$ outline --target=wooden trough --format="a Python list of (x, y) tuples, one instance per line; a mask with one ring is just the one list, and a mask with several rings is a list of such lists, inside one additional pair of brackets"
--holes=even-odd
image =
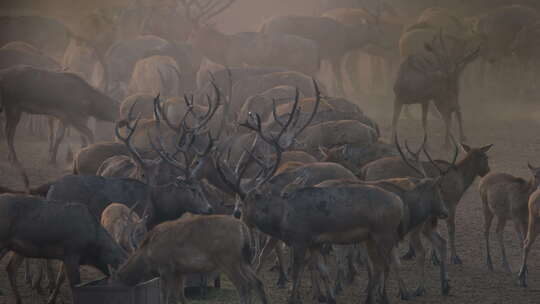
[[(132, 287), (126, 286), (108, 285), (106, 278), (81, 284), (73, 289), (73, 300), (74, 304), (94, 304), (98, 303), (103, 304), (162, 304), (160, 296), (160, 278), (155, 278)], [(219, 276), (213, 275), (194, 274), (186, 276), (185, 289), (198, 289), (199, 293), (204, 294), (209, 284), (213, 283), (214, 287), (219, 288)]]

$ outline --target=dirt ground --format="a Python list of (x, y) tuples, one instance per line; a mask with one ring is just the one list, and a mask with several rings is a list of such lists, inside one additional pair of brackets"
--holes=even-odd
[[(507, 225), (505, 232), (505, 242), (513, 273), (505, 273), (501, 267), (499, 247), (492, 232), (492, 246), (495, 272), (489, 271), (485, 264), (485, 248), (482, 212), (478, 191), (478, 179), (464, 195), (458, 208), (457, 225), (457, 250), (464, 263), (460, 265), (450, 265), (449, 270), (451, 289), (450, 296), (442, 297), (439, 291), (438, 267), (427, 266), (427, 292), (425, 296), (414, 299), (414, 303), (490, 304), (499, 303), (540, 303), (540, 244), (536, 244), (529, 261), (529, 288), (525, 289), (518, 287), (516, 278), (520, 260), (520, 247), (511, 223)], [(507, 103), (503, 106), (496, 107), (486, 104), (483, 111), (465, 111), (465, 125), (469, 144), (475, 146), (494, 144), (490, 157), (490, 164), (492, 171), (502, 171), (528, 178), (527, 162), (540, 167), (539, 111), (532, 107), (524, 108), (514, 103)], [(46, 164), (46, 141), (27, 138), (18, 138), (16, 144), (20, 158), (28, 172), (33, 186), (70, 172), (69, 165), (65, 164), (55, 167)], [(0, 147), (0, 184), (21, 189), (20, 179), (6, 161), (7, 147), (3, 141)], [(337, 298), (338, 303), (357, 303), (365, 299), (366, 272), (361, 272), (354, 285), (347, 287), (345, 293)], [(212, 292), (205, 297), (193, 299), (194, 303), (238, 303), (234, 289), (225, 281), (221, 290)], [(266, 269), (261, 275), (272, 303), (286, 303), (288, 289), (276, 289), (277, 274)], [(412, 119), (402, 118), (400, 125), (400, 137), (409, 139), (412, 144), (418, 144), (422, 137), (418, 118)], [(442, 123), (437, 119), (431, 118), (430, 148), (437, 157), (450, 157), (439, 150), (442, 142)], [(6, 264), (5, 260), (0, 262), (0, 291), (5, 295), (0, 297), (0, 303), (12, 303), (11, 293), (4, 268)], [(383, 137), (388, 138), (390, 131), (390, 115), (382, 113), (384, 109), (377, 111), (366, 111), (377, 119), (381, 126)], [(414, 271), (414, 262), (403, 262), (402, 272), (410, 288), (415, 286), (418, 278)], [(41, 299), (32, 295), (28, 287), (24, 284), (21, 271), (19, 278), (19, 285), (24, 297), (24, 303), (43, 303)], [(399, 303), (395, 281), (391, 277), (389, 291), (393, 303)], [(304, 281), (304, 301), (311, 304), (309, 277), (305, 276)], [(96, 272), (84, 270), (84, 279), (96, 276)], [(69, 303), (69, 293), (65, 290), (62, 294), (62, 302)], [(446, 235), (444, 224), (441, 231)], [(64, 156), (58, 158), (63, 160)]]

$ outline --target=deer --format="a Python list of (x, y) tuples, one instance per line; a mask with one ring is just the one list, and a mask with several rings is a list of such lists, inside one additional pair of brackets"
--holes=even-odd
[[(399, 239), (398, 229), (404, 210), (402, 201), (396, 195), (374, 186), (349, 187), (345, 186), (323, 188), (307, 187), (293, 191), (284, 196), (278, 196), (262, 191), (261, 187), (275, 174), (281, 159), (281, 154), (284, 146), (290, 145), (291, 138), (283, 138), (295, 115), (291, 113), (290, 118), (284, 123), (283, 128), (277, 135), (264, 135), (260, 119), (256, 114), (251, 114), (251, 121), (247, 121), (241, 125), (257, 132), (259, 138), (274, 148), (276, 157), (270, 166), (264, 166), (259, 179), (250, 179), (255, 184), (248, 187), (240, 187), (241, 182), (247, 163), (258, 156), (253, 155), (254, 145), (246, 155), (247, 161), (240, 160), (236, 170), (223, 170), (219, 154), (215, 161), (219, 176), (240, 197), (242, 219), (249, 227), (255, 227), (264, 233), (285, 242), (294, 251), (294, 259), (292, 275), (293, 287), (288, 303), (301, 303), (299, 288), (301, 284), (301, 276), (307, 261), (305, 256), (308, 251), (312, 254), (312, 261), (321, 273), (328, 301), (335, 301), (329, 283), (328, 273), (320, 255), (321, 246), (326, 243), (347, 244), (367, 240), (370, 256), (374, 262), (374, 277), (368, 296), (369, 304), (386, 298), (383, 272), (391, 267), (390, 258), (392, 249)], [(372, 218), (367, 214), (378, 214), (377, 219)]]
[[(373, 185), (394, 193), (401, 198), (406, 208), (403, 219), (403, 235), (411, 235), (411, 244), (419, 253), (417, 260), (417, 267), (422, 279), (413, 295), (420, 296), (425, 295), (425, 274), (424, 270), (425, 252), (420, 237), (421, 232), (428, 238), (438, 253), (443, 257), (440, 266), (441, 294), (448, 295), (450, 288), (447, 269), (445, 261), (446, 253), (446, 242), (432, 226), (431, 222), (433, 218), (444, 219), (448, 217), (449, 212), (441, 195), (442, 176), (432, 178), (427, 175), (423, 166), (418, 157), (406, 146), (408, 151), (413, 156), (412, 161), (404, 155), (396, 135), (395, 145), (403, 162), (422, 178), (393, 178), (367, 182), (356, 179), (342, 180), (327, 180), (317, 185), (317, 187), (324, 187), (342, 185)], [(409, 295), (407, 294), (404, 282), (398, 282), (400, 286), (401, 296), (406, 299)], [(336, 291), (341, 290), (341, 278), (339, 272), (336, 281)], [(427, 139), (427, 135), (422, 145), (418, 150), (423, 150)], [(340, 251), (348, 249), (338, 247), (338, 257)], [(345, 261), (338, 261), (338, 266)]]
[(380, 34), (376, 26), (367, 23), (349, 26), (328, 17), (310, 16), (290, 15), (272, 17), (264, 21), (259, 30), (261, 33), (270, 34), (281, 34), (294, 35), (314, 41), (318, 50), (320, 61), (326, 61), (331, 64), (333, 74), (335, 78), (335, 92), (336, 96), (344, 94), (342, 79), (341, 66), (343, 58), (348, 52), (360, 49), (369, 44), (377, 42)]
[[(427, 115), (430, 101), (433, 100), (434, 105), (440, 113), (445, 124), (446, 131), (445, 140), (445, 146), (450, 146), (450, 133), (453, 113), (455, 113), (458, 121), (460, 139), (461, 143), (466, 140), (463, 128), (463, 122), (461, 110), (459, 103), (459, 80), (466, 66), (478, 57), (480, 49), (467, 50), (467, 41), (451, 40), (452, 44), (451, 49), (447, 45), (449, 38), (440, 31), (438, 35), (434, 31), (430, 31), (433, 38), (431, 42), (424, 45), (425, 52), (412, 54), (406, 57), (400, 64), (394, 87), (395, 98), (391, 132), (396, 133), (401, 112), (403, 105), (418, 104), (422, 105), (422, 125), (425, 133), (427, 130)], [(417, 39), (409, 31), (400, 41), (400, 49), (407, 40)]]
[(121, 246), (124, 251), (131, 253), (136, 250), (147, 232), (146, 225), (148, 208), (146, 208), (141, 218), (134, 213), (134, 208), (136, 204), (130, 209), (126, 205), (118, 203), (111, 203), (102, 213), (100, 219), (100, 223), (116, 242)]
[(72, 173), (76, 175), (97, 175), (98, 170), (104, 161), (111, 157), (119, 155), (128, 155), (129, 152), (123, 143), (115, 142), (97, 142), (81, 149), (76, 152), (73, 161), (73, 168)]
[(524, 287), (528, 287), (528, 271), (527, 262), (530, 251), (537, 237), (540, 230), (538, 224), (538, 219), (540, 212), (540, 192), (537, 188), (529, 197), (528, 202), (528, 218), (526, 236), (523, 245), (522, 249), (521, 266), (518, 275), (518, 279), (520, 286)]
[[(66, 126), (72, 126), (80, 132), (90, 144), (94, 142), (94, 137), (92, 132), (85, 124), (90, 116), (103, 121), (114, 121), (118, 114), (118, 105), (114, 100), (92, 87), (80, 77), (71, 73), (51, 71), (27, 66), (17, 66), (0, 71), (0, 104), (6, 118), (5, 130), (9, 151), (8, 156), (11, 161), (20, 170), (26, 188), (30, 187), (28, 178), (17, 157), (14, 146), (14, 138), (16, 129), (22, 113), (45, 114), (57, 118), (60, 122), (60, 127), (54, 142), (50, 150), (49, 162), (54, 164), (59, 146), (64, 136)], [(70, 94), (65, 94), (65, 87), (70, 87)], [(22, 82), (26, 86), (20, 86)]]
[(182, 96), (185, 91), (185, 86), (183, 83), (183, 78), (176, 62), (172, 57), (166, 56), (152, 56), (139, 60), (134, 66), (132, 75), (127, 88), (128, 92), (128, 96), (133, 94), (142, 93), (155, 95), (159, 92), (162, 96), (167, 97)]
[[(442, 195), (449, 211), (449, 215), (446, 221), (450, 251), (450, 261), (454, 264), (462, 264), (461, 258), (457, 255), (455, 235), (456, 226), (455, 221), (457, 207), (463, 195), (472, 184), (477, 177), (483, 177), (490, 172), (489, 159), (487, 152), (492, 148), (492, 144), (480, 147), (472, 147), (462, 143), (461, 147), (466, 154), (462, 159), (451, 165), (454, 161), (450, 163), (442, 160), (429, 161), (423, 163), (425, 169), (429, 176), (433, 176), (442, 175)], [(390, 178), (399, 177), (415, 177), (420, 178), (417, 172), (404, 169), (404, 165), (403, 160), (393, 157), (379, 159), (366, 165), (362, 170), (364, 171), (363, 176), (366, 181), (373, 181)], [(409, 259), (414, 257), (414, 250), (410, 250), (403, 258)], [(412, 152), (419, 157), (420, 151)]]
[(251, 258), (251, 236), (248, 227), (242, 222), (229, 216), (220, 215), (196, 216), (178, 219), (160, 224), (150, 231), (139, 247), (119, 269), (113, 277), (113, 282), (132, 286), (158, 273), (163, 283), (161, 290), (165, 303), (187, 303), (184, 294), (184, 279), (185, 275), (196, 272), (204, 272), (219, 271), (224, 272), (235, 287), (239, 295), (239, 303), (246, 304), (251, 302), (250, 298), (253, 290), (262, 304), (268, 303), (263, 284), (257, 277), (250, 264)]
[[(16, 273), (25, 258), (34, 258), (55, 259), (63, 261), (70, 284), (72, 288), (81, 282), (79, 269), (79, 265), (91, 265), (105, 274), (110, 276), (110, 269), (119, 267), (127, 258), (126, 254), (99, 223), (97, 219), (84, 204), (53, 201), (38, 197), (26, 195), (2, 194), (0, 198), (0, 206), (2, 217), (2, 224), (0, 228), (0, 259), (11, 250), (7, 268), (10, 284), (17, 304), (23, 304), (17, 286)], [(35, 221), (38, 216), (41, 221)]]
[(483, 177), (480, 182), (479, 187), (480, 196), (482, 201), (484, 220), (484, 235), (486, 243), (486, 264), (489, 270), (493, 270), (493, 265), (490, 250), (490, 230), (493, 218), (497, 217), (497, 224), (496, 229), (497, 239), (501, 249), (501, 256), (503, 269), (508, 272), (511, 272), (511, 268), (507, 258), (503, 238), (504, 229), (508, 220), (512, 220), (520, 242), (522, 243), (528, 230), (528, 220), (529, 218), (528, 205), (530, 195), (535, 191), (540, 183), (540, 167), (534, 167), (528, 163), (528, 167), (532, 175), (528, 180), (510, 175), (506, 173), (492, 172)]

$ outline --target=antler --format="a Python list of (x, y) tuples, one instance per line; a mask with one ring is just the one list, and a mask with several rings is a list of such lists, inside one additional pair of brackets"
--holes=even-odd
[(440, 167), (437, 164), (432, 158), (425, 148), (426, 147), (423, 147), (423, 151), (426, 156), (432, 165), (440, 172), (440, 176), (442, 176), (448, 173), (455, 165), (459, 153), (459, 149), (457, 144), (452, 134), (450, 134), (450, 137), (455, 147), (453, 159), (452, 161), (446, 170), (444, 170)]
[(419, 154), (421, 150), (425, 149), (425, 144), (427, 140), (427, 134), (424, 134), (424, 139), (422, 144), (418, 151), (418, 152), (414, 153), (409, 149), (407, 144), (406, 143), (406, 147), (409, 152), (413, 157), (415, 162), (418, 166), (418, 167), (411, 164), (409, 160), (405, 156), (400, 146), (397, 133), (398, 132), (394, 133), (394, 142), (397, 149), (401, 157), (403, 162), (412, 169), (419, 174), (424, 177), (428, 177), (423, 167), (419, 158)]
[[(132, 136), (134, 135), (141, 117), (141, 113), (138, 114), (136, 119), (133, 119), (133, 111), (138, 101), (135, 101), (131, 106), (128, 113), (128, 118), (124, 120), (118, 121), (115, 126), (115, 134), (118, 139), (123, 142), (127, 149), (139, 172), (145, 171), (145, 162), (140, 154), (132, 144), (131, 141)], [(120, 133), (120, 128), (126, 127), (127, 131), (127, 136), (123, 137)], [(132, 125), (132, 120), (134, 122)]]

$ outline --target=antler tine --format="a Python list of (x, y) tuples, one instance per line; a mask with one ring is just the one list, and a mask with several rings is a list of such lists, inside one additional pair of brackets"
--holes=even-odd
[(187, 177), (189, 177), (189, 175), (184, 166), (178, 162), (175, 158), (165, 151), (163, 143), (163, 138), (160, 136), (158, 136), (158, 141), (159, 147), (157, 146), (156, 145), (151, 137), (149, 132), (147, 132), (147, 136), (150, 144), (152, 148), (156, 151), (162, 160), (166, 162), (180, 171)]
[(316, 102), (313, 110), (309, 118), (306, 122), (294, 135), (291, 141), (292, 142), (301, 133), (310, 125), (314, 118), (317, 113), (320, 104), (321, 98), (321, 93), (318, 85), (315, 79), (312, 78), (313, 83), (316, 97)]
[(299, 90), (296, 86), (295, 91), (295, 97), (291, 112), (290, 113), (287, 121), (282, 127), (276, 138), (277, 142), (287, 130), (293, 120), (296, 113), (298, 111), (299, 97), (300, 95)]
[(208, 111), (201, 117), (202, 121), (201, 121), (193, 128), (191, 128), (195, 131), (197, 131), (206, 126), (215, 114), (221, 103), (221, 95), (220, 91), (215, 83), (211, 82), (213, 83), (211, 83), (214, 89), (214, 91), (216, 95), (216, 103), (213, 105), (209, 96), (207, 94), (208, 107)]
[(203, 16), (205, 21), (209, 20), (222, 12), (231, 6), (236, 0), (227, 0), (220, 8), (219, 5), (220, 1), (215, 1), (213, 2), (209, 1), (209, 3), (205, 8), (198, 18), (202, 20)]
[(457, 161), (458, 156), (459, 152), (459, 149), (455, 139), (451, 132), (450, 134), (450, 138), (452, 141), (454, 145), (454, 154), (453, 159), (451, 163), (451, 167), (454, 167)]
[(397, 133), (398, 132), (394, 133), (394, 141), (396, 148), (398, 151), (404, 163), (416, 172), (420, 174), (421, 176), (426, 177), (427, 177), (427, 175), (423, 169), (418, 168), (411, 164), (405, 156), (400, 146)]
[(245, 197), (245, 193), (242, 190), (238, 185), (240, 185), (241, 180), (238, 176), (234, 176), (237, 181), (233, 182), (227, 177), (223, 171), (223, 170), (220, 163), (221, 153), (219, 153), (214, 159), (214, 166), (220, 177), (230, 190), (238, 194), (242, 199)]
[[(131, 121), (134, 107), (137, 103), (137, 101), (132, 104), (128, 113), (128, 121), (118, 121), (115, 126), (115, 134), (118, 139), (122, 141), (128, 150), (132, 159), (136, 162), (136, 164), (140, 169), (144, 169), (145, 165), (143, 158), (132, 144), (131, 139), (135, 132), (138, 126), (141, 117), (141, 113), (138, 114), (132, 126)], [(128, 131), (127, 136), (123, 137), (120, 133), (120, 128), (124, 123)]]
[(284, 125), (279, 119), (276, 110), (277, 106), (276, 103), (276, 99), (274, 98), (272, 98), (273, 107), (272, 108), (272, 114), (275, 122), (282, 128), (284, 127)]
[(134, 211), (135, 208), (139, 205), (140, 201), (136, 201), (136, 202), (129, 210), (128, 217), (128, 221), (132, 222), (132, 218)]

